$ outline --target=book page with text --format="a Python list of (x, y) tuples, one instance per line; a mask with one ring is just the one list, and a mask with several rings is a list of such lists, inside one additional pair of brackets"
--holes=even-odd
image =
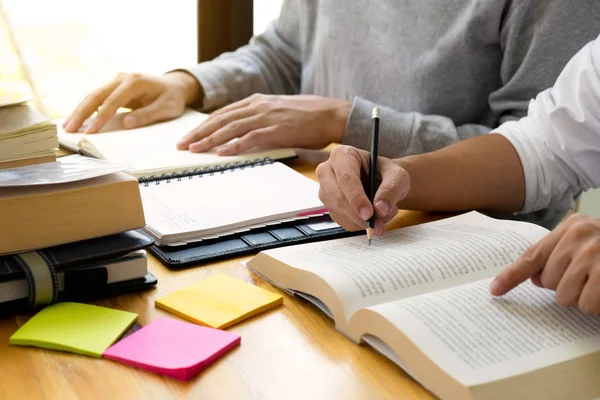
[(343, 306), (347, 318), (358, 309), (393, 300), (417, 295), (493, 276), (502, 268), (510, 264), (529, 247), (545, 235), (549, 231), (536, 225), (521, 222), (496, 220), (475, 212), (434, 222), (386, 232), (383, 237), (375, 238), (369, 247), (364, 236), (270, 250), (265, 253), (295, 268), (310, 271), (323, 278), (336, 292)]
[(529, 282), (524, 283), (501, 298), (494, 298), (489, 293), (490, 278), (480, 281), (400, 300), (374, 306), (368, 309), (383, 316), (407, 336), (425, 355), (460, 382), (469, 386), (518, 375), (600, 350), (600, 316), (588, 316), (574, 308), (564, 308), (555, 303), (554, 291), (538, 288)]

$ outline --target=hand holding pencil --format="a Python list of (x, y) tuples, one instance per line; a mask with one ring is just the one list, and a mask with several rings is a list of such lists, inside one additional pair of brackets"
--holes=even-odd
[[(373, 236), (379, 236), (383, 234), (385, 224), (395, 217), (398, 212), (397, 204), (406, 197), (410, 188), (410, 176), (400, 165), (398, 161), (382, 157), (377, 157), (378, 137), (371, 141), (372, 152), (360, 150), (350, 146), (338, 146), (333, 149), (328, 160), (317, 167), (317, 175), (320, 185), (319, 197), (329, 211), (333, 219), (348, 231), (367, 230), (368, 239), (372, 240)], [(379, 109), (371, 115), (371, 136), (378, 136), (379, 130)]]

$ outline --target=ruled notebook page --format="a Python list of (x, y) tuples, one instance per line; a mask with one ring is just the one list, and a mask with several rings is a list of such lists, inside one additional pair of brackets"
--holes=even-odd
[(147, 226), (148, 230), (158, 239), (159, 244), (167, 244), (174, 241), (187, 241), (272, 221), (297, 217), (300, 213), (322, 210), (324, 206), (318, 198), (318, 183), (304, 176), (281, 163), (271, 164), (249, 167), (188, 178), (174, 179), (169, 182), (163, 181), (140, 186)]

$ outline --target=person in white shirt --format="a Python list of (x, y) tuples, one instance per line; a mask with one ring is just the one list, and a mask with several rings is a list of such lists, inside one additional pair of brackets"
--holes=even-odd
[[(395, 216), (399, 208), (429, 211), (462, 211), (478, 209), (493, 213), (525, 213), (551, 206), (570, 209), (581, 192), (600, 186), (600, 37), (579, 51), (566, 66), (553, 87), (539, 94), (530, 104), (527, 116), (520, 120), (505, 123), (490, 134), (464, 141), (434, 152), (397, 159), (380, 158), (378, 162), (381, 183), (372, 207), (365, 194), (361, 180), (361, 171), (368, 171), (369, 153), (347, 146), (335, 147), (329, 160), (318, 167), (317, 173), (320, 183), (320, 196), (336, 221), (349, 230), (364, 229), (366, 220), (375, 212), (376, 216), (375, 234), (383, 234), (383, 225)], [(490, 291), (493, 295), (502, 295), (529, 278), (538, 286), (555, 290), (557, 302), (564, 306), (577, 306), (587, 314), (600, 314), (600, 219), (574, 214), (524, 254), (511, 266), (499, 274), (491, 284)]]

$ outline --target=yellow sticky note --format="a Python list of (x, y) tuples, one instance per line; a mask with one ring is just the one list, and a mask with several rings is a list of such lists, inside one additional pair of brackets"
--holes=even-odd
[(225, 275), (219, 274), (195, 283), (166, 295), (156, 300), (156, 306), (183, 318), (202, 325), (222, 329), (282, 304), (284, 300), (282, 296)]
[(101, 358), (103, 352), (115, 342), (137, 319), (137, 314), (118, 310), (78, 303), (65, 302), (52, 305), (45, 308), (29, 320), (14, 334), (9, 338), (9, 343), (13, 345), (31, 346), (54, 350), (65, 351)]

